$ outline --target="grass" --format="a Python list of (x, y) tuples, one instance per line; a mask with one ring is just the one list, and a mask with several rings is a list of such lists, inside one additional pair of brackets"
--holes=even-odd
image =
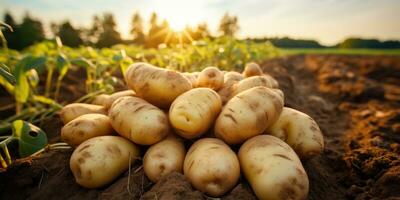
[(280, 50), (282, 54), (287, 55), (294, 55), (298, 54), (302, 55), (311, 54), (325, 54), (346, 55), (385, 55), (400, 56), (400, 49), (350, 49), (328, 48), (282, 48), (278, 50)]

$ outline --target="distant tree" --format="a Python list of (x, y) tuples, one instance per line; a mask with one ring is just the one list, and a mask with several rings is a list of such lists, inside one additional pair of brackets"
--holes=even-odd
[(90, 45), (95, 45), (99, 39), (101, 32), (103, 32), (102, 26), (102, 22), (99, 16), (95, 15), (92, 20), (92, 24), (89, 28), (82, 31), (82, 37), (85, 44)]
[(161, 34), (162, 28), (158, 23), (158, 17), (156, 13), (152, 13), (149, 24), (150, 26), (147, 36), (145, 46), (148, 47), (152, 47), (154, 48), (158, 46), (162, 41), (160, 36)]
[(56, 24), (55, 30), (53, 30), (55, 35), (60, 37), (60, 38), (64, 45), (66, 45), (72, 47), (77, 47), (82, 44), (83, 44), (83, 42), (80, 34), (81, 34), (79, 29), (75, 29), (71, 24), (69, 21), (66, 21), (64, 22), (58, 26)]
[(266, 38), (261, 42), (265, 41), (269, 41), (275, 46), (285, 48), (322, 48), (325, 46), (323, 46), (316, 41), (314, 40), (295, 39), (290, 38), (286, 37), (282, 37), (284, 38)]
[(133, 16), (131, 23), (131, 29), (130, 33), (132, 34), (134, 43), (141, 44), (143, 44), (145, 40), (145, 37), (143, 25), (143, 20), (139, 13), (137, 11)]
[(102, 27), (102, 31), (99, 36), (99, 38), (96, 44), (96, 46), (101, 47), (99, 48), (105, 47), (109, 47), (116, 44), (121, 43), (122, 41), (120, 34), (116, 29), (116, 23), (114, 17), (111, 13), (105, 13), (103, 16), (102, 23), (101, 21)]
[(4, 22), (10, 26), (12, 27), (13, 31), (12, 31), (8, 29), (7, 28), (2, 30), (5, 37), (7, 41), (7, 44), (9, 48), (16, 49), (19, 47), (18, 42), (18, 37), (17, 32), (18, 26), (13, 17), (9, 12), (6, 12), (4, 16)]
[(196, 28), (196, 29), (193, 34), (193, 38), (196, 39), (200, 39), (210, 37), (210, 34), (207, 23), (203, 22), (205, 23), (200, 23)]
[(376, 39), (371, 39), (353, 38), (349, 38), (345, 40), (337, 45), (340, 48), (374, 48), (378, 49), (389, 48), (400, 48), (400, 41), (384, 41), (382, 42)]
[(21, 49), (29, 46), (35, 43), (36, 42), (44, 40), (45, 38), (43, 27), (41, 22), (30, 17), (29, 14), (26, 14), (21, 25), (18, 28), (16, 32), (17, 33), (18, 41), (17, 49)]
[(227, 13), (226, 12), (220, 22), (219, 29), (223, 36), (229, 36), (233, 37), (237, 33), (240, 28), (238, 24), (238, 18), (235, 16), (231, 16)]

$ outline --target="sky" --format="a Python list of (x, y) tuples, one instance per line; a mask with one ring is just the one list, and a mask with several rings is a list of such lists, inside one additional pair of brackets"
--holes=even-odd
[(240, 38), (251, 37), (281, 37), (288, 36), (293, 38), (314, 39), (325, 45), (333, 45), (349, 37), (377, 38), (382, 40), (393, 39), (400, 39), (400, 0), (200, 0), (195, 1), (183, 0), (0, 0), (0, 16), (4, 15), (5, 11), (10, 11), (17, 20), (21, 20), (27, 11), (32, 16), (41, 20), (47, 26), (52, 22), (61, 22), (68, 19), (75, 26), (90, 26), (94, 14), (109, 12), (114, 14), (118, 24), (118, 29), (125, 38), (129, 37), (130, 21), (134, 12), (138, 11), (147, 22), (152, 12), (156, 12), (160, 18), (166, 18), (173, 29), (183, 29), (186, 25), (194, 26), (202, 22), (207, 22), (210, 30), (213, 34), (218, 34), (218, 24), (224, 13), (238, 16), (240, 28), (238, 35)]

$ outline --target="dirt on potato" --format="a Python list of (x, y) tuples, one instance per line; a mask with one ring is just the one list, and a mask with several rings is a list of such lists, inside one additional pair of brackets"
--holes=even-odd
[[(314, 158), (302, 161), (310, 180), (309, 200), (365, 199), (400, 199), (400, 57), (382, 56), (363, 56), (309, 55), (272, 59), (261, 64), (264, 71), (277, 79), (285, 95), (285, 105), (307, 113), (317, 121), (324, 135), (325, 147), (323, 154)], [(27, 163), (12, 167), (9, 171), (0, 174), (0, 199), (211, 199), (193, 188), (182, 174), (173, 173), (163, 178), (156, 184), (150, 182), (146, 177), (139, 161), (110, 185), (94, 190), (85, 189), (76, 184), (69, 168), (69, 160), (72, 150), (46, 152), (38, 158)], [(239, 184), (221, 199), (257, 199), (245, 179), (241, 177)], [(62, 124), (58, 116), (43, 122), (41, 127), (46, 131), (51, 142), (59, 141)], [(74, 88), (78, 88), (81, 80), (67, 79), (71, 82), (63, 89), (69, 91)], [(8, 99), (1, 92), (0, 99)], [(76, 98), (83, 94), (79, 93), (72, 96)], [(73, 97), (69, 95), (66, 102)]]

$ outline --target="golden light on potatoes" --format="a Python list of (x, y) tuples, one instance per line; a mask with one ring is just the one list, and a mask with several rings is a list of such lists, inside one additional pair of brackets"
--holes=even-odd
[(220, 197), (235, 186), (240, 176), (240, 168), (238, 159), (235, 153), (230, 148), (230, 147), (220, 140), (215, 138), (203, 138), (195, 142), (188, 151), (184, 163), (184, 174), (195, 188), (208, 195), (215, 197)]
[(101, 114), (86, 114), (80, 116), (69, 122), (61, 129), (61, 136), (62, 140), (72, 146), (77, 146), (83, 142), (91, 138), (99, 136), (107, 135), (111, 135), (114, 131), (111, 124), (109, 117), (105, 115)]
[(62, 120), (64, 124), (65, 124), (78, 117), (85, 114), (95, 113), (107, 115), (107, 109), (103, 106), (89, 104), (81, 103), (71, 103), (73, 104), (69, 104), (63, 107), (60, 112), (60, 117)]
[(223, 85), (224, 81), (224, 76), (222, 72), (216, 67), (207, 67), (200, 72), (197, 79), (197, 87), (206, 87), (216, 90), (220, 89)]
[(145, 145), (149, 145), (154, 144), (160, 141), (168, 135), (170, 128), (167, 115), (163, 111), (144, 100), (137, 97), (124, 96), (118, 99), (114, 102), (109, 110), (109, 115), (113, 128), (122, 136), (129, 139), (134, 142), (138, 144)]
[(169, 111), (169, 119), (172, 127), (176, 130), (177, 134), (185, 138), (190, 139), (198, 137), (208, 130), (215, 120), (221, 109), (221, 101), (219, 95), (213, 90), (209, 88), (195, 88), (183, 94), (177, 98), (175, 100), (172, 104)]
[(309, 182), (308, 177), (298, 157), (289, 145), (274, 136), (264, 135), (259, 135), (247, 140), (240, 148), (238, 155), (242, 172), (250, 184), (257, 197), (262, 200), (280, 200), (284, 199), (303, 200), (307, 198), (309, 187)]
[(82, 186), (88, 188), (99, 188), (111, 182), (128, 169), (130, 162), (133, 162), (138, 159), (139, 153), (139, 148), (133, 143), (128, 140), (118, 136), (101, 136), (92, 138), (84, 142), (75, 149), (70, 160), (70, 168), (74, 176), (77, 183)]
[(156, 106), (164, 109), (168, 109), (171, 103), (181, 94), (191, 89), (192, 89), (192, 84), (188, 79), (178, 72), (161, 68), (159, 68), (147, 63), (138, 62), (128, 67), (125, 74), (125, 80), (129, 88), (130, 88), (136, 92), (138, 96), (139, 96), (150, 103)]
[(270, 134), (277, 137), (281, 139), (291, 146), (294, 150), (300, 157), (305, 159), (313, 157), (322, 153), (324, 147), (324, 143), (323, 136), (316, 122), (309, 116), (301, 112), (291, 108), (284, 107), (282, 112), (278, 120), (270, 127), (265, 131), (266, 134)]
[(231, 96), (235, 84), (243, 79), (243, 75), (237, 72), (228, 72), (224, 74), (224, 82), (222, 87), (218, 90), (218, 94), (219, 94), (221, 98), (222, 104), (224, 104), (228, 101)]
[(247, 63), (243, 72), (243, 76), (246, 78), (253, 76), (258, 76), (262, 74), (263, 73), (260, 67), (257, 63), (251, 62), (252, 63)]
[(262, 86), (270, 88), (274, 88), (273, 85), (273, 84), (270, 79), (266, 76), (254, 76), (247, 78), (240, 81), (235, 84), (232, 88), (231, 95), (230, 93), (230, 98), (232, 98), (236, 95), (242, 92), (247, 90), (258, 86)]
[(284, 104), (283, 99), (279, 94), (272, 89), (260, 86), (259, 87), (255, 87), (240, 93), (226, 103), (221, 112), (216, 120), (214, 130), (216, 136), (222, 139), (229, 144), (239, 144), (252, 137), (263, 133), (265, 129), (275, 122), (278, 118), (282, 110)]
[(152, 182), (157, 182), (160, 178), (173, 172), (178, 172), (183, 173), (183, 164), (185, 157), (186, 151), (182, 140), (174, 136), (170, 136), (165, 139), (151, 146), (147, 151), (144, 156), (143, 161), (143, 168), (146, 175)]

